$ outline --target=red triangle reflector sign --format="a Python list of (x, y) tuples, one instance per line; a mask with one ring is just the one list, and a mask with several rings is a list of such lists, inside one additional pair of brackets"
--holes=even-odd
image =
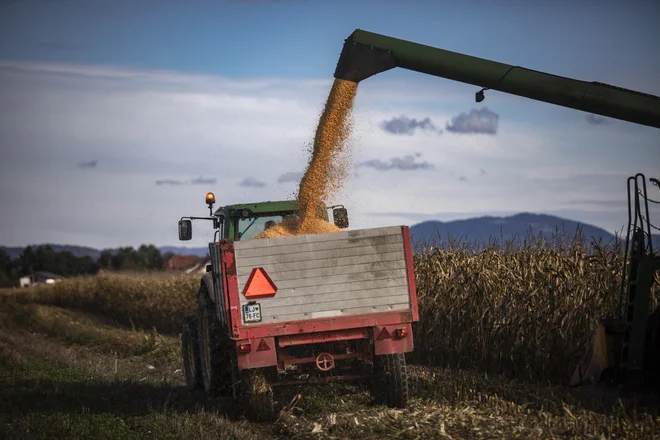
[(270, 348), (264, 339), (262, 339), (258, 346), (257, 351), (257, 352), (262, 351), (266, 351), (270, 350)]
[(274, 296), (277, 292), (277, 288), (271, 279), (263, 268), (259, 267), (253, 269), (243, 291), (243, 295), (247, 298), (265, 298)]
[(383, 328), (378, 337), (378, 340), (387, 339), (391, 339), (391, 335), (387, 329), (385, 328)]

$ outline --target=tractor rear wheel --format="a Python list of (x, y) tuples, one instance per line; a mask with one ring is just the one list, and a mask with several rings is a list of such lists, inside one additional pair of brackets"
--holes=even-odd
[(375, 355), (373, 369), (374, 377), (372, 383), (372, 389), (371, 393), (377, 403), (386, 405), (393, 408), (404, 408), (407, 404), (408, 396), (407, 370), (405, 357), (405, 353), (394, 353), (396, 354)]
[(198, 335), (198, 325), (196, 316), (191, 316), (184, 319), (182, 326), (181, 340), (182, 344), (182, 351), (183, 367), (188, 389), (192, 391), (200, 389), (204, 386), (202, 377), (201, 364), (197, 333)]
[(202, 286), (199, 293), (198, 302), (198, 335), (203, 387), (208, 397), (212, 397), (219, 396), (227, 393), (229, 387), (227, 381), (227, 377), (228, 367), (226, 358), (223, 354), (225, 347), (225, 334), (214, 312), (213, 307), (208, 297), (208, 293), (205, 287)]

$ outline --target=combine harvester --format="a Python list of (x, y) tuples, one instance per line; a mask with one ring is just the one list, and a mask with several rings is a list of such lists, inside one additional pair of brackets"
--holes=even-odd
[[(398, 67), (482, 87), (475, 94), (476, 102), (483, 102), (485, 90), (492, 89), (548, 103), (660, 129), (660, 97), (597, 82), (586, 82), (483, 59), (356, 29), (345, 41), (334, 75), (338, 79), (359, 82), (379, 73)], [(656, 271), (660, 270), (660, 257), (654, 254), (651, 241), (649, 213), (645, 177), (639, 174), (628, 179), (629, 217), (628, 235), (626, 241), (627, 262), (623, 272), (619, 305), (612, 315), (602, 319), (589, 349), (575, 371), (571, 380), (571, 386), (602, 380), (618, 384), (657, 386), (660, 370), (660, 307), (649, 316), (652, 288)], [(653, 184), (660, 187), (657, 179), (649, 179)]]

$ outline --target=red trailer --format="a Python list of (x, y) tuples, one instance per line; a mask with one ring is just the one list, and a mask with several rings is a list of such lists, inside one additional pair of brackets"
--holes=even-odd
[(222, 240), (209, 244), (212, 263), (202, 281), (198, 297), (198, 316), (186, 319), (183, 331), (185, 369), (190, 388), (203, 388), (208, 395), (230, 395), (253, 415), (267, 417), (274, 414), (274, 392), (281, 386), (327, 383), (334, 381), (371, 381), (373, 398), (378, 402), (393, 407), (405, 407), (408, 395), (405, 353), (413, 351), (412, 323), (418, 321), (418, 312), (409, 228), (405, 226), (388, 227), (246, 241)]

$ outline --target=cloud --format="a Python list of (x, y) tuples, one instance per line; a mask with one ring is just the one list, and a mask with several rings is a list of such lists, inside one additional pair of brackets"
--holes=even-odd
[(170, 179), (164, 179), (160, 180), (156, 180), (156, 182), (155, 183), (160, 186), (161, 185), (170, 185), (174, 186), (178, 185), (182, 185), (185, 183), (183, 182), (178, 180)]
[(198, 177), (198, 178), (192, 179), (188, 182), (191, 184), (196, 185), (215, 185), (218, 179), (214, 178), (210, 178)]
[(266, 187), (266, 183), (263, 182), (256, 179), (252, 177), (246, 177), (239, 185), (243, 187), (247, 187), (262, 188)]
[(98, 160), (90, 160), (92, 161), (78, 163), (78, 165), (77, 166), (82, 169), (91, 169), (96, 168), (96, 166), (98, 162)]
[(484, 107), (482, 110), (473, 109), (469, 114), (465, 113), (462, 113), (452, 119), (451, 123), (447, 123), (446, 128), (449, 131), (454, 133), (471, 134), (486, 134), (495, 135), (498, 129), (499, 115), (496, 113), (491, 111)]
[(588, 205), (601, 207), (605, 208), (624, 209), (628, 204), (627, 200), (622, 199), (618, 200), (583, 200), (574, 200), (566, 202), (567, 205), (576, 205), (581, 206)]
[(155, 181), (157, 185), (214, 185), (218, 182), (216, 178), (210, 178), (199, 177), (191, 179), (186, 180), (168, 179), (161, 179)]
[[(0, 61), (0, 129), (5, 147), (0, 165), (0, 245), (57, 242), (102, 247), (147, 243), (179, 245), (173, 222), (183, 215), (206, 215), (203, 187), (191, 182), (218, 177), (217, 182), (241, 183), (247, 175), (267, 185), (256, 188), (259, 200), (281, 200), (293, 197), (293, 184), (273, 184), (286, 174), (304, 171), (310, 157), (306, 147), (314, 137), (318, 116), (333, 81), (326, 79), (295, 79), (267, 78), (233, 79), (220, 76), (134, 68), (72, 64)], [(464, 108), (458, 99), (461, 83), (382, 78), (377, 76), (362, 84), (354, 110), (355, 128), (346, 153), (353, 167), (343, 189), (326, 203), (344, 205), (350, 210), (352, 229), (399, 224), (400, 218), (371, 216), (375, 211), (442, 213), (462, 211), (480, 212), (573, 209), (593, 213), (576, 219), (611, 229), (627, 223), (627, 209), (569, 205), (570, 200), (606, 200), (625, 197), (625, 177), (639, 172), (653, 175), (660, 156), (654, 131), (618, 123), (609, 130), (595, 130), (571, 113), (563, 120), (537, 118), (535, 123), (523, 119), (538, 108), (514, 98), (515, 112), (503, 122), (496, 136), (395, 136), (381, 128), (382, 121), (391, 120), (393, 114), (423, 115), (441, 126)], [(223, 192), (222, 204), (250, 202), (247, 190)], [(188, 246), (205, 246), (214, 236), (199, 229)], [(95, 172), (70, 172), (80, 161), (98, 160)], [(585, 170), (594, 170), (605, 178), (570, 179)], [(30, 215), (26, 215), (25, 200), (34, 201)], [(488, 170), (488, 178), (476, 178), (480, 169)], [(434, 172), (403, 172), (433, 168)], [(498, 105), (504, 112), (506, 95)], [(458, 180), (467, 175), (470, 185)]]
[(591, 125), (604, 125), (611, 124), (612, 121), (607, 118), (598, 115), (592, 114), (587, 114), (585, 117), (586, 121)]
[(459, 178), (459, 181), (463, 181), (461, 182), (467, 181), (467, 177), (463, 176), (462, 174)]
[(288, 172), (283, 174), (278, 178), (277, 182), (280, 183), (295, 182), (299, 182), (302, 178), (304, 173), (300, 172)]
[(485, 170), (483, 169), (484, 168), (480, 169), (480, 175), (485, 175), (487, 174)]
[(436, 128), (429, 117), (424, 118), (423, 120), (411, 119), (403, 115), (399, 117), (395, 117), (390, 120), (383, 121), (381, 124), (381, 128), (387, 132), (396, 135), (411, 135), (418, 129), (429, 131), (433, 131), (438, 133), (442, 133), (441, 129)]
[(433, 165), (427, 161), (419, 162), (416, 161), (414, 156), (408, 155), (400, 158), (398, 157), (393, 158), (388, 161), (384, 161), (377, 159), (368, 160), (360, 163), (356, 166), (361, 167), (365, 167), (372, 168), (379, 171), (399, 170), (404, 171), (425, 170), (432, 169)]

